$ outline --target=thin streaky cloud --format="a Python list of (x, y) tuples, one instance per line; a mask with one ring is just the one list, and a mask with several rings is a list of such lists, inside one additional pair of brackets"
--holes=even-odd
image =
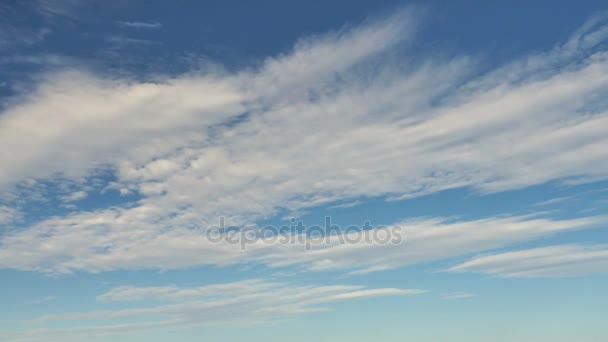
[(329, 209), (338, 209), (351, 208), (363, 204), (364, 202), (360, 200), (356, 200), (356, 201), (347, 202), (331, 206)]
[(500, 277), (529, 278), (553, 278), (582, 276), (608, 273), (608, 249), (606, 245), (600, 245), (568, 244), (513, 251), (477, 257), (447, 270), (451, 272), (474, 272), (487, 274)]
[[(279, 322), (289, 317), (330, 310), (328, 305), (334, 302), (389, 296), (407, 296), (427, 293), (422, 289), (368, 288), (357, 285), (300, 285), (278, 282), (268, 282), (262, 279), (255, 279), (231, 283), (215, 284), (198, 287), (184, 287), (174, 286), (148, 287), (124, 286), (113, 288), (97, 297), (102, 300), (137, 300), (151, 296), (162, 300), (170, 299), (172, 303), (153, 306), (134, 306), (121, 309), (49, 314), (37, 317), (28, 323), (35, 324), (50, 322), (66, 323), (70, 321), (79, 321), (85, 324), (69, 329), (47, 329), (35, 330), (15, 335), (15, 337), (24, 337), (48, 334), (70, 337), (78, 336), (85, 330), (92, 328), (89, 332), (94, 334), (123, 333), (137, 331), (143, 327), (150, 329), (182, 328), (192, 326), (209, 326), (228, 324), (232, 326), (247, 326), (253, 322), (257, 325), (272, 322)], [(88, 326), (88, 321), (102, 320), (110, 322), (118, 319), (136, 319), (141, 323), (131, 326), (119, 326), (112, 324)]]
[(162, 28), (162, 24), (158, 22), (147, 22), (127, 21), (120, 21), (116, 22), (116, 24), (121, 27), (131, 28), (144, 29), (155, 29)]
[(562, 197), (558, 197), (550, 199), (535, 203), (534, 205), (537, 206), (547, 206), (562, 203), (570, 200), (573, 198), (570, 196), (564, 196)]
[(463, 299), (471, 298), (476, 296), (476, 295), (471, 293), (465, 292), (452, 292), (448, 293), (445, 293), (441, 295), (441, 298), (444, 299), (448, 300)]

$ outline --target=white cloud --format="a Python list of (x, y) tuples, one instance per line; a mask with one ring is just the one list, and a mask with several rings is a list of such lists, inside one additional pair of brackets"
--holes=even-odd
[(126, 21), (119, 21), (118, 20), (117, 25), (121, 27), (133, 28), (142, 29), (152, 29), (161, 28), (162, 24), (158, 22), (138, 22), (132, 21), (134, 22)]
[(477, 257), (449, 269), (453, 272), (478, 272), (503, 277), (520, 277), (524, 278), (541, 277), (557, 277), (580, 276), (608, 273), (608, 249), (606, 245), (582, 245), (570, 244), (536, 248)]
[(606, 222), (606, 218), (600, 217), (565, 220), (555, 220), (525, 216), (489, 218), (475, 221), (451, 222), (435, 219), (405, 221), (396, 226), (375, 229), (379, 235), (381, 231), (403, 241), (399, 244), (369, 243), (363, 239), (350, 243), (340, 235), (332, 236), (328, 244), (313, 245), (312, 250), (306, 250), (304, 241), (283, 244), (279, 239), (270, 244), (262, 240), (251, 241), (243, 251), (239, 244), (226, 241), (212, 242), (206, 238), (204, 229), (189, 227), (187, 221), (157, 217), (154, 208), (136, 207), (129, 209), (116, 209), (51, 218), (24, 230), (17, 230), (5, 234), (0, 252), (0, 267), (55, 273), (67, 273), (75, 271), (96, 272), (120, 269), (165, 269), (182, 268), (200, 265), (226, 265), (246, 263), (256, 263), (275, 268), (295, 266), (310, 271), (347, 270), (356, 274), (388, 269), (502, 247), (562, 232), (568, 232), (600, 225)]
[(261, 279), (252, 279), (236, 282), (208, 285), (199, 287), (183, 288), (176, 286), (148, 287), (125, 286), (115, 287), (96, 298), (101, 301), (130, 301), (153, 300), (163, 300), (174, 301), (179, 300), (183, 301), (196, 298), (217, 296), (219, 293), (223, 296), (231, 296), (242, 295), (247, 293), (254, 289), (257, 291), (273, 289), (282, 284), (278, 283), (268, 282)]
[(115, 46), (115, 47), (119, 47), (131, 45), (150, 45), (154, 43), (154, 41), (150, 40), (134, 38), (120, 35), (112, 35), (105, 38), (106, 42), (107, 42)]
[(58, 298), (55, 296), (45, 296), (47, 297), (38, 298), (33, 300), (28, 303), (32, 304), (40, 304), (56, 300)]
[[(386, 19), (299, 41), (292, 52), (265, 60), (259, 67), (229, 72), (212, 67), (155, 83), (105, 77), (78, 69), (44, 75), (34, 91), (13, 99), (0, 114), (0, 146), (17, 146), (19, 151), (1, 149), (0, 188), (9, 190), (27, 179), (81, 179), (101, 167), (117, 171), (114, 188), (143, 195), (134, 206), (76, 213), (62, 218), (51, 218), (1, 237), (1, 267), (58, 272), (77, 270), (101, 271), (117, 268), (177, 267), (241, 262), (243, 254), (221, 245), (209, 245), (195, 229), (214, 224), (218, 216), (226, 216), (230, 224), (245, 225), (283, 211), (298, 212), (314, 206), (374, 196), (412, 197), (458, 187), (470, 187), (480, 192), (503, 191), (556, 180), (605, 179), (608, 175), (608, 109), (602, 95), (608, 91), (608, 58), (597, 43), (606, 39), (604, 20), (600, 17), (551, 51), (524, 58), (478, 77), (478, 61), (466, 56), (447, 59), (432, 56), (414, 64), (412, 45), (417, 25), (411, 12), (404, 11)], [(288, 262), (306, 264), (311, 270), (344, 267), (367, 271), (488, 249), (562, 230), (579, 228), (595, 222), (595, 218), (568, 221), (515, 218), (491, 218), (451, 225), (439, 220), (407, 222), (413, 242), (409, 249), (341, 246), (306, 255), (277, 247), (259, 247), (248, 258), (277, 267)], [(372, 259), (356, 258), (361, 252)], [(422, 231), (428, 228), (438, 236)], [(402, 258), (389, 260), (384, 255)]]
[[(32, 29), (19, 28), (8, 24), (2, 23), (0, 26), (0, 49), (8, 49), (17, 46), (27, 46), (39, 43), (45, 40), (46, 38), (52, 31), (48, 28)], [(1, 59), (4, 60), (6, 56)]]
[(102, 5), (109, 7), (124, 5), (132, 0), (127, 0), (115, 3), (110, 3), (98, 0), (35, 0), (31, 3), (36, 11), (37, 11), (48, 19), (58, 19), (81, 20), (82, 18), (83, 10), (89, 10), (98, 13), (100, 9), (103, 9)]
[(470, 293), (464, 292), (453, 292), (449, 293), (446, 293), (441, 296), (444, 299), (452, 300), (453, 299), (464, 299), (468, 298), (475, 297), (475, 295)]
[(9, 207), (0, 205), (0, 225), (3, 225), (12, 223), (21, 218), (21, 212), (14, 208)]
[(78, 201), (84, 199), (88, 196), (87, 192), (83, 191), (77, 191), (60, 197), (61, 200), (65, 202), (71, 202)]
[(349, 208), (353, 207), (358, 206), (364, 203), (364, 202), (360, 200), (357, 200), (353, 201), (342, 203), (328, 207), (331, 209), (340, 209)]
[(550, 199), (535, 203), (535, 206), (547, 206), (565, 202), (570, 200), (573, 198), (569, 196), (561, 196), (563, 197), (558, 197)]
[(305, 269), (315, 271), (338, 270), (349, 269), (351, 274), (362, 274), (447, 258), (510, 245), (562, 232), (566, 232), (598, 225), (605, 222), (606, 218), (591, 218), (564, 221), (525, 217), (503, 217), (461, 222), (448, 222), (437, 220), (406, 221), (399, 224), (399, 234), (395, 227), (386, 228), (401, 236), (402, 244), (370, 244), (363, 241), (356, 243), (340, 243), (338, 236), (332, 237), (332, 244), (308, 251), (297, 245), (293, 246), (278, 245), (269, 247), (266, 253), (259, 253), (259, 259), (274, 267), (303, 265)]
[(31, 55), (7, 55), (0, 57), (0, 65), (25, 64), (39, 65), (54, 66), (65, 66), (71, 63), (77, 63), (72, 59), (65, 56), (54, 54), (33, 54)]
[[(77, 337), (83, 334), (105, 335), (155, 329), (185, 328), (195, 326), (229, 325), (246, 326), (281, 321), (293, 316), (329, 310), (332, 302), (386, 296), (400, 296), (420, 294), (427, 291), (416, 289), (381, 288), (371, 289), (355, 285), (338, 285), (318, 286), (271, 282), (257, 279), (230, 283), (191, 287), (166, 286), (160, 287), (122, 287), (114, 288), (98, 297), (103, 300), (126, 300), (155, 299), (176, 301), (170, 304), (148, 305), (119, 309), (50, 314), (41, 316), (28, 322), (32, 329), (22, 334), (15, 333), (12, 339), (41, 337)], [(75, 321), (86, 325), (68, 329), (54, 329), (44, 328), (45, 324), (56, 322), (64, 323), (68, 321)], [(115, 320), (138, 323), (113, 324)], [(95, 323), (100, 321), (106, 322), (100, 325)]]

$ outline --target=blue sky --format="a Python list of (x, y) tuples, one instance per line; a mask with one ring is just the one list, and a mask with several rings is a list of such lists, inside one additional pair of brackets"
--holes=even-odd
[[(41, 0), (1, 2), (0, 11), (0, 341), (240, 341), (404, 341), (608, 341), (606, 322), (608, 276), (608, 8), (603, 1), (534, 1), (505, 4), (483, 1), (331, 1), (327, 2), (263, 1), (156, 1)], [(290, 228), (301, 221), (303, 230)]]

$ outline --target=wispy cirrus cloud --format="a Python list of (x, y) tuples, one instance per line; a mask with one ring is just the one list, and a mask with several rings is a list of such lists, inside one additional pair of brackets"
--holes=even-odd
[(27, 46), (36, 44), (44, 41), (49, 34), (51, 34), (52, 30), (48, 28), (30, 29), (32, 28), (22, 28), (8, 24), (0, 24), (0, 49), (8, 51), (10, 48), (14, 48), (16, 46)]
[(157, 22), (149, 22), (127, 21), (119, 21), (115, 23), (121, 27), (131, 28), (142, 29), (157, 29), (162, 27), (163, 26), (161, 23)]
[(442, 300), (443, 299), (450, 300), (461, 299), (465, 299), (475, 297), (475, 294), (470, 293), (466, 292), (452, 292), (448, 293), (445, 293), (441, 295)]
[(572, 198), (571, 196), (561, 196), (563, 197), (558, 197), (550, 199), (535, 203), (535, 206), (548, 206), (565, 202), (573, 199)]
[[(328, 236), (328, 240), (307, 249), (305, 240), (283, 243), (278, 238), (270, 242), (260, 239), (248, 241), (245, 250), (239, 241), (209, 239), (204, 228), (188, 227), (186, 222), (163, 222), (143, 208), (115, 209), (46, 220), (24, 230), (18, 230), (5, 234), (0, 252), (0, 267), (49, 273), (70, 273), (75, 271), (98, 272), (120, 269), (171, 269), (205, 265), (232, 265), (254, 263), (274, 268), (289, 268), (304, 271), (345, 271), (355, 275), (389, 269), (493, 249), (552, 235), (596, 227), (606, 222), (605, 217), (558, 220), (530, 216), (489, 218), (473, 221), (451, 221), (436, 219), (426, 219), (405, 221), (396, 226), (377, 228), (374, 234), (398, 239), (400, 243), (370, 243), (364, 239), (352, 239), (345, 234)], [(176, 224), (172, 229), (165, 228), (167, 224)]]
[[(103, 301), (161, 300), (170, 302), (153, 305), (132, 306), (128, 308), (51, 314), (40, 316), (28, 322), (32, 329), (26, 332), (15, 332), (3, 331), (4, 335), (14, 340), (58, 337), (106, 336), (155, 329), (172, 329), (219, 325), (244, 326), (277, 323), (294, 316), (330, 310), (332, 304), (337, 302), (387, 296), (404, 296), (422, 294), (427, 291), (418, 289), (384, 288), (368, 288), (356, 285), (302, 285), (268, 281), (261, 279), (255, 279), (231, 283), (215, 284), (198, 287), (181, 287), (177, 286), (147, 287), (124, 286), (111, 289), (97, 298)], [(69, 322), (79, 321), (79, 325), (67, 329), (45, 327), (48, 323)], [(116, 320), (134, 322), (120, 324), (114, 323)], [(94, 323), (100, 320), (107, 323), (101, 324)]]
[(356, 201), (352, 201), (338, 204), (328, 207), (331, 209), (338, 209), (351, 208), (363, 204), (364, 202), (360, 200), (354, 200)]
[(213, 297), (219, 294), (223, 296), (234, 296), (247, 294), (253, 290), (258, 291), (267, 291), (279, 287), (284, 284), (273, 282), (269, 282), (262, 279), (251, 279), (247, 280), (229, 283), (215, 284), (196, 287), (184, 288), (173, 285), (169, 286), (146, 287), (126, 286), (115, 287), (97, 297), (98, 301), (118, 301), (120, 302), (127, 301), (158, 300), (165, 301), (182, 301), (205, 297)]
[(12, 223), (21, 218), (22, 213), (18, 210), (14, 208), (6, 206), (1, 206), (0, 204), (0, 225), (3, 225)]
[(55, 296), (50, 295), (45, 297), (37, 298), (29, 302), (31, 304), (40, 304), (56, 300), (58, 298)]
[[(228, 217), (230, 224), (245, 225), (283, 211), (296, 212), (312, 207), (376, 196), (407, 198), (465, 186), (480, 193), (505, 191), (553, 181), (606, 179), (608, 175), (608, 107), (602, 94), (608, 91), (608, 61), (600, 43), (607, 38), (605, 17), (595, 17), (565, 42), (546, 52), (520, 58), (514, 62), (479, 75), (478, 60), (469, 56), (417, 58), (423, 62), (404, 62), (417, 53), (412, 47), (420, 24), (407, 9), (396, 15), (299, 41), (289, 53), (268, 58), (257, 67), (230, 72), (214, 66), (151, 83), (79, 70), (66, 70), (41, 76), (34, 91), (15, 97), (0, 115), (0, 145), (19, 147), (19, 153), (1, 149), (0, 188), (10, 190), (32, 179), (60, 182), (64, 179), (83, 179), (100, 168), (113, 170), (112, 186), (139, 194), (132, 206), (78, 212), (62, 217), (50, 218), (3, 236), (0, 251), (2, 267), (57, 272), (80, 270), (101, 271), (119, 268), (175, 268), (204, 264), (240, 263), (244, 254), (204, 240), (198, 229), (215, 223), (218, 216)], [(282, 246), (259, 247), (248, 259), (275, 267), (291, 263), (304, 265), (311, 270), (346, 268), (355, 272), (366, 272), (493, 248), (554, 232), (596, 225), (599, 219), (544, 220), (515, 217), (448, 224), (439, 219), (406, 224), (414, 249), (390, 250), (372, 246), (343, 246), (301, 255)]]
[(566, 277), (608, 273), (608, 247), (604, 245), (593, 245), (567, 244), (512, 251), (477, 257), (449, 269), (452, 272), (477, 272), (502, 277), (532, 278), (539, 277)]

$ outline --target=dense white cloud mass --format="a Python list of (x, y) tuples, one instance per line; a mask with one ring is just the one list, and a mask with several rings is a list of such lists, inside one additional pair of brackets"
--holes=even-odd
[[(261, 279), (254, 279), (231, 283), (217, 284), (187, 288), (175, 286), (157, 287), (143, 287), (125, 286), (114, 288), (98, 297), (101, 301), (120, 301), (155, 300), (161, 303), (133, 308), (52, 314), (41, 316), (29, 322), (32, 327), (53, 322), (79, 321), (86, 325), (75, 328), (61, 329), (33, 329), (27, 332), (7, 335), (11, 340), (24, 340), (46, 338), (79, 338), (130, 332), (147, 331), (151, 329), (186, 328), (197, 326), (212, 326), (216, 325), (243, 326), (272, 323), (290, 316), (330, 310), (329, 305), (334, 302), (385, 296), (400, 296), (421, 294), (427, 292), (419, 289), (381, 288), (372, 289), (354, 285), (338, 285), (316, 286), (271, 282)], [(116, 320), (127, 323), (117, 324)], [(98, 325), (99, 320), (106, 323)]]
[(564, 43), (545, 53), (540, 53), (480, 75), (476, 61), (466, 56), (448, 59), (431, 56), (420, 63), (408, 43), (415, 37), (416, 23), (407, 10), (389, 18), (299, 41), (290, 53), (266, 60), (260, 67), (230, 73), (213, 68), (155, 82), (105, 78), (86, 71), (68, 70), (43, 76), (33, 91), (10, 100), (0, 115), (0, 145), (10, 147), (0, 150), (0, 188), (9, 194), (38, 180), (69, 179), (76, 182), (101, 168), (115, 171), (117, 180), (109, 188), (142, 195), (135, 205), (81, 212), (46, 219), (25, 228), (4, 233), (0, 241), (0, 267), (53, 272), (100, 271), (121, 268), (171, 268), (207, 264), (227, 264), (253, 260), (273, 266), (300, 264), (309, 269), (344, 267), (363, 272), (488, 249), (559, 231), (595, 225), (602, 219), (555, 220), (519, 217), (454, 223), (431, 220), (404, 223), (407, 248), (396, 246), (335, 245), (312, 253), (298, 253), (294, 246), (254, 246), (245, 254), (230, 246), (208, 243), (198, 229), (215, 223), (218, 216), (226, 216), (231, 224), (249, 224), (284, 209), (294, 211), (318, 205), (366, 196), (412, 197), (458, 187), (471, 187), (482, 192), (503, 191), (556, 180), (581, 181), (604, 179), (608, 176), (608, 108), (604, 94), (608, 91), (608, 55), (596, 47), (608, 36), (603, 17), (596, 17)]
[(449, 269), (454, 272), (479, 272), (504, 277), (556, 277), (579, 276), (608, 273), (608, 248), (604, 245), (558, 245), (556, 246), (542, 247), (518, 251), (513, 251), (491, 255), (477, 257)]

